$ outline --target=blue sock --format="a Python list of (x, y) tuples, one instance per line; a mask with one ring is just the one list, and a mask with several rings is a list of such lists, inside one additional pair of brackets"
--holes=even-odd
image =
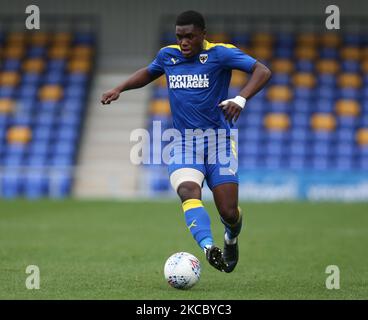
[(238, 220), (235, 224), (231, 224), (227, 223), (221, 216), (221, 220), (225, 227), (225, 231), (229, 239), (234, 239), (239, 235), (242, 228), (242, 214), (240, 209), (238, 206), (238, 214), (239, 212)]
[(207, 246), (211, 246), (213, 243), (213, 239), (210, 226), (210, 219), (208, 214), (203, 206), (202, 201), (197, 199), (190, 199), (185, 201), (182, 205), (185, 216), (186, 224), (193, 236), (197, 243), (203, 250)]

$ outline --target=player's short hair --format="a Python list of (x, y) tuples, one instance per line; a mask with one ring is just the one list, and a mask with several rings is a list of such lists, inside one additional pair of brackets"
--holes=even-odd
[(192, 24), (196, 27), (200, 28), (202, 30), (206, 29), (205, 28), (205, 21), (203, 16), (201, 13), (191, 10), (182, 13), (177, 16), (176, 22), (176, 26), (192, 25)]

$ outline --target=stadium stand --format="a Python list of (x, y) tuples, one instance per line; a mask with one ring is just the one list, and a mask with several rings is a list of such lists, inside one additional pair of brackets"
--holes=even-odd
[(82, 31), (62, 32), (10, 32), (0, 32), (0, 164), (1, 170), (0, 197), (9, 198), (24, 196), (28, 198), (51, 197), (65, 197), (70, 194), (73, 178), (72, 167), (75, 163), (91, 77), (93, 72), (93, 64), (95, 52), (95, 33)]
[[(276, 34), (268, 33), (260, 33), (214, 34), (209, 36), (209, 40), (216, 42), (230, 42), (269, 66), (273, 72), (272, 80), (266, 89), (260, 92), (249, 101), (237, 124), (239, 131), (239, 168), (249, 170), (259, 169), (296, 170), (312, 170), (319, 172), (330, 170), (344, 171), (349, 170), (363, 171), (368, 169), (368, 46), (367, 37), (360, 33), (308, 32), (301, 32), (294, 34), (281, 32)], [(150, 127), (153, 120), (162, 120), (162, 127), (171, 127), (170, 109), (167, 100), (168, 94), (164, 77), (160, 77), (154, 86), (148, 120)], [(246, 75), (239, 71), (233, 71), (229, 93), (229, 97), (235, 96), (247, 80)], [(157, 172), (152, 180), (151, 190), (158, 192), (169, 189), (169, 183), (166, 176), (160, 174), (161, 168), (152, 168)], [(164, 33), (161, 38), (163, 46), (174, 43), (175, 39), (169, 34)]]

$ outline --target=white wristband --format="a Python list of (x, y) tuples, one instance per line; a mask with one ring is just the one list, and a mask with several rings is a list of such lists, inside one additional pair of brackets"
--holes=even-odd
[(245, 105), (247, 100), (245, 100), (247, 99), (241, 96), (236, 96), (234, 99), (230, 99), (238, 105), (243, 109)]

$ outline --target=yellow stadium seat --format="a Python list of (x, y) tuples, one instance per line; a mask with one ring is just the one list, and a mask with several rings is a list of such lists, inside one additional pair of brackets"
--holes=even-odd
[(359, 60), (361, 56), (361, 52), (359, 47), (345, 47), (341, 49), (340, 54), (341, 58), (347, 60)]
[(259, 32), (260, 33), (256, 33), (253, 35), (251, 40), (254, 46), (264, 46), (268, 47), (272, 46), (274, 41), (274, 37), (273, 35), (269, 33)]
[(81, 45), (73, 48), (72, 47), (72, 52), (71, 54), (73, 59), (89, 59), (92, 57), (93, 53), (93, 48), (89, 46)]
[(31, 35), (30, 39), (30, 43), (33, 45), (38, 46), (43, 46), (47, 45), (49, 38), (49, 34), (48, 34), (44, 32), (35, 32)]
[(54, 46), (49, 49), (48, 54), (51, 59), (67, 59), (70, 53), (70, 48), (66, 45), (57, 45), (59, 46)]
[(339, 34), (334, 32), (331, 32), (327, 33), (323, 33), (320, 37), (320, 44), (325, 47), (331, 47), (335, 48), (339, 46), (341, 42), (341, 38)]
[(264, 125), (268, 130), (283, 131), (287, 130), (289, 128), (290, 122), (289, 117), (287, 114), (283, 113), (268, 113), (264, 118)]
[(315, 76), (311, 73), (298, 73), (293, 76), (293, 82), (294, 86), (299, 87), (304, 87), (311, 88), (315, 86), (316, 82)]
[(168, 100), (166, 99), (158, 99), (152, 101), (150, 107), (150, 112), (151, 114), (162, 115), (166, 115), (170, 114), (170, 105)]
[(319, 131), (332, 131), (335, 129), (336, 125), (336, 121), (333, 115), (328, 113), (315, 113), (311, 118), (311, 126), (314, 130)]
[(358, 130), (357, 129), (356, 136), (356, 140), (358, 144), (364, 146), (368, 146), (368, 128), (362, 128)]
[(340, 68), (340, 67), (339, 63), (335, 60), (331, 59), (322, 59), (324, 60), (319, 60), (316, 65), (316, 68), (319, 73), (323, 73), (334, 74), (338, 72)]
[(255, 46), (250, 49), (250, 54), (260, 60), (266, 60), (271, 59), (273, 55), (273, 51), (272, 47), (261, 45), (263, 46)]
[(72, 34), (68, 32), (61, 32), (54, 34), (52, 38), (52, 42), (57, 46), (67, 46), (71, 43), (72, 39)]
[(302, 46), (302, 47), (306, 46), (307, 47), (313, 47), (317, 45), (318, 43), (318, 37), (316, 34), (312, 33), (303, 33), (298, 35), (296, 40), (298, 45)]
[(300, 46), (296, 47), (295, 51), (295, 55), (297, 59), (301, 59), (312, 60), (318, 57), (318, 53), (315, 47), (309, 46), (303, 45), (305, 46)]
[(281, 101), (285, 102), (289, 101), (292, 97), (292, 92), (288, 86), (280, 85), (275, 85), (271, 87), (270, 87), (267, 92), (267, 97), (272, 101)]
[(335, 108), (337, 114), (341, 116), (351, 116), (355, 117), (359, 115), (360, 111), (360, 107), (359, 103), (355, 100), (345, 99), (341, 99), (337, 101)]
[(0, 85), (7, 86), (14, 86), (18, 85), (19, 81), (20, 81), (20, 77), (18, 73), (13, 71), (3, 71), (5, 72), (0, 72)]
[(39, 89), (39, 96), (41, 100), (46, 101), (50, 100), (53, 101), (57, 101), (61, 99), (63, 95), (63, 91), (61, 86), (57, 85), (45, 85)]
[(13, 112), (15, 108), (15, 104), (13, 100), (6, 98), (0, 98), (0, 113), (11, 113)]
[(68, 65), (68, 70), (71, 72), (77, 72), (86, 73), (90, 71), (91, 67), (91, 63), (89, 60), (83, 59), (80, 59), (76, 60), (71, 60)]
[(362, 83), (362, 79), (361, 78), (358, 74), (352, 73), (345, 73), (338, 76), (338, 84), (339, 86), (344, 88), (347, 87), (357, 88), (361, 87)]
[(41, 73), (44, 69), (45, 65), (44, 60), (40, 58), (33, 58), (25, 61), (24, 60), (23, 66), (23, 70), (27, 72), (37, 73)]
[(23, 32), (12, 32), (7, 36), (6, 41), (8, 45), (23, 45), (26, 41), (26, 34)]
[(288, 59), (274, 59), (271, 65), (271, 69), (276, 73), (290, 73), (294, 71), (294, 65), (292, 61)]
[(247, 80), (247, 74), (244, 72), (237, 70), (233, 70), (231, 79), (230, 86), (237, 87), (239, 87), (244, 86)]
[(166, 77), (167, 76), (163, 75), (161, 76), (157, 79), (156, 80), (155, 82), (157, 86), (165, 88), (167, 87), (167, 82)]
[(218, 43), (228, 43), (229, 41), (229, 36), (225, 33), (213, 33), (215, 34), (210, 34), (206, 37), (209, 42)]
[(366, 48), (361, 49), (361, 58), (365, 60), (368, 60), (368, 47), (364, 47)]
[(19, 45), (13, 45), (5, 48), (4, 52), (4, 56), (7, 58), (12, 59), (21, 59), (23, 56), (25, 52), (25, 50), (23, 46)]
[(368, 59), (365, 59), (362, 63), (361, 65), (362, 69), (362, 70), (364, 73), (368, 73)]
[(31, 139), (32, 137), (32, 133), (30, 129), (30, 128), (22, 126), (16, 126), (9, 128), (7, 132), (7, 139), (8, 143), (12, 144), (13, 143), (19, 143), (24, 144), (28, 143)]

